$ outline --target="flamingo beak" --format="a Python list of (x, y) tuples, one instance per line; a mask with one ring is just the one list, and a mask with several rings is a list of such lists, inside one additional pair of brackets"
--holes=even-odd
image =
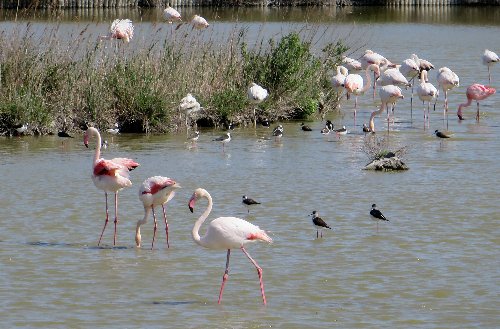
[(189, 209), (191, 212), (192, 214), (194, 210), (195, 200), (196, 202), (196, 200), (194, 196), (189, 200), (189, 201), (188, 205)]

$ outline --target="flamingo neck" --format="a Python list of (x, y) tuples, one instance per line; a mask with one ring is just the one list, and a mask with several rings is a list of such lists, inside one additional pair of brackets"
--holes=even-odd
[(378, 67), (376, 64), (371, 64), (366, 68), (365, 73), (366, 78), (367, 82), (365, 86), (363, 87), (362, 92), (363, 93), (367, 91), (371, 86), (372, 81), (371, 80), (371, 73), (370, 75), (369, 71), (373, 70), (375, 75), (375, 71), (377, 71)]
[(137, 222), (136, 229), (136, 237), (135, 235), (136, 246), (139, 247), (141, 246), (141, 236), (140, 227), (144, 224), (145, 224), (149, 215), (150, 209), (150, 207), (144, 207), (144, 216), (142, 220), (138, 220)]
[(370, 117), (369, 126), (371, 132), (375, 132), (375, 128), (374, 121), (375, 116), (379, 115), (380, 114), (384, 111), (386, 107), (386, 103), (384, 102), (382, 102), (380, 106), (380, 109), (373, 112), (372, 113)]
[(94, 164), (97, 163), (97, 162), (100, 157), (100, 152), (102, 140), (99, 132), (96, 128), (92, 127), (88, 128), (88, 129), (96, 138), (96, 148), (94, 158)]
[(204, 246), (202, 239), (199, 234), (199, 230), (201, 226), (204, 222), (210, 213), (212, 209), (213, 203), (211, 196), (207, 193), (206, 193), (201, 196), (206, 198), (208, 202), (207, 208), (205, 210), (195, 223), (193, 228), (192, 231), (192, 237), (195, 242), (200, 246)]

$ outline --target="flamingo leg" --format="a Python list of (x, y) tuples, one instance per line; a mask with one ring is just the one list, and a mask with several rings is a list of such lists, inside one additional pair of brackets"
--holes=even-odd
[(102, 230), (98, 243), (98, 247), (99, 246), (105, 229), (109, 220), (108, 202), (107, 193), (108, 192), (105, 192), (105, 196), (106, 212), (106, 217), (103, 229)]
[(152, 205), (151, 207), (153, 216), (154, 224), (153, 237), (151, 246), (151, 250), (153, 250), (153, 249), (155, 238), (156, 233), (157, 229), (157, 221), (154, 210), (154, 206)]
[(164, 218), (165, 226), (166, 238), (167, 244), (167, 248), (169, 248), (169, 233), (168, 235), (169, 228), (167, 219), (166, 215), (166, 211), (164, 205), (162, 205), (163, 214)]
[(446, 128), (448, 131), (448, 105), (447, 90), (444, 90), (445, 98), (445, 104), (444, 111), (443, 116), (444, 114), (444, 119), (446, 119)]
[(489, 83), (491, 86), (491, 77), (490, 70), (490, 66), (488, 65), (487, 67), (488, 69)]
[(258, 273), (260, 285), (261, 293), (263, 301), (263, 304), (266, 305), (266, 299), (264, 290), (264, 286), (262, 278), (262, 269), (256, 262), (248, 253), (244, 248), (242, 245), (241, 249), (245, 254), (247, 257), (253, 264), (255, 266)]
[(227, 254), (226, 266), (225, 271), (223, 277), (222, 285), (221, 286), (219, 295), (218, 304), (222, 303), (221, 302), (222, 297), (225, 284), (226, 280), (228, 279), (229, 273), (229, 263), (230, 253), (230, 249), (228, 249)]
[(117, 231), (118, 215), (117, 213), (118, 205), (118, 194), (119, 193), (115, 192), (115, 211), (114, 228), (114, 233), (113, 244), (115, 247), (116, 243)]

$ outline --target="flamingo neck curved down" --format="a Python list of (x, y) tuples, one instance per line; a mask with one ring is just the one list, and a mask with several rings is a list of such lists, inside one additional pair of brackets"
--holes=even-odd
[(380, 114), (384, 111), (386, 107), (386, 103), (384, 102), (382, 102), (379, 110), (373, 111), (370, 117), (369, 126), (371, 132), (375, 132), (374, 120), (375, 116), (379, 115)]
[(202, 195), (207, 199), (208, 203), (207, 207), (203, 213), (198, 219), (195, 223), (193, 228), (192, 231), (192, 237), (195, 242), (199, 245), (201, 246), (205, 246), (202, 239), (199, 234), (199, 230), (201, 226), (209, 215), (212, 209), (213, 203), (211, 196), (207, 194)]

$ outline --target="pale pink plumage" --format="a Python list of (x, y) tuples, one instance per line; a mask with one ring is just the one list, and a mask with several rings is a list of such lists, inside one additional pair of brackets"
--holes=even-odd
[(171, 24), (176, 21), (182, 21), (182, 19), (180, 13), (176, 10), (168, 5), (166, 5), (168, 6), (164, 9), (163, 14), (164, 19), (170, 24)]
[(409, 83), (408, 81), (404, 75), (400, 72), (398, 68), (391, 68), (384, 71), (380, 74), (379, 82), (381, 86), (390, 85), (394, 85), (407, 87), (411, 85)]
[(479, 120), (479, 101), (484, 99), (490, 96), (496, 92), (495, 88), (475, 83), (468, 87), (466, 91), (467, 103), (460, 104), (457, 113), (457, 115), (461, 121), (464, 119), (462, 115), (462, 108), (470, 106), (474, 99), (477, 103), (477, 109), (476, 120)]
[(447, 92), (452, 89), (459, 86), (459, 77), (452, 70), (447, 67), (443, 67), (439, 69), (437, 76), (437, 81), (444, 93), (444, 106), (443, 115), (447, 120), (448, 102)]
[(191, 23), (195, 29), (201, 30), (206, 28), (209, 27), (209, 23), (206, 20), (206, 19), (198, 15), (194, 15), (191, 21)]
[(482, 57), (482, 61), (484, 65), (486, 65), (488, 70), (489, 84), (491, 84), (491, 78), (490, 67), (494, 64), (499, 62), (500, 60), (499, 56), (495, 53), (494, 52), (487, 49), (485, 49), (485, 50)]
[(154, 210), (154, 206), (162, 206), (166, 234), (167, 246), (169, 248), (169, 233), (168, 228), (169, 228), (166, 216), (165, 204), (173, 198), (175, 194), (175, 190), (181, 186), (175, 182), (177, 181), (170, 178), (161, 176), (153, 176), (145, 180), (139, 190), (139, 198), (142, 202), (144, 207), (144, 216), (142, 220), (138, 220), (136, 227), (136, 235), (135, 239), (137, 248), (141, 246), (141, 238), (140, 227), (146, 223), (150, 211), (152, 211), (154, 222), (154, 228), (151, 249), (153, 249), (157, 227), (157, 222)]
[(344, 82), (344, 87), (347, 92), (347, 98), (349, 98), (349, 95), (352, 94), (356, 95), (355, 102), (354, 116), (356, 116), (357, 100), (357, 96), (362, 94), (370, 88), (371, 84), (371, 79), (370, 75), (368, 71), (370, 70), (374, 72), (375, 79), (379, 78), (380, 72), (378, 65), (374, 64), (370, 64), (365, 70), (366, 78), (367, 82), (365, 86), (362, 76), (358, 74), (348, 74)]
[(347, 56), (342, 56), (342, 62), (346, 68), (350, 71), (354, 71), (361, 70), (362, 68), (361, 62), (352, 58), (346, 57)]
[(258, 227), (242, 219), (235, 217), (220, 217), (213, 220), (209, 223), (206, 233), (203, 237), (200, 237), (199, 230), (201, 226), (211, 212), (213, 204), (210, 194), (202, 188), (197, 188), (188, 202), (189, 209), (193, 212), (196, 201), (202, 198), (207, 198), (208, 204), (206, 209), (196, 222), (192, 230), (192, 236), (194, 241), (199, 245), (211, 249), (227, 249), (227, 254), (226, 267), (219, 295), (218, 303), (221, 303), (224, 286), (229, 274), (229, 266), (230, 250), (234, 248), (238, 248), (242, 250), (256, 268), (258, 273), (262, 298), (265, 305), (266, 301), (262, 276), (262, 270), (244, 248), (245, 245), (258, 240), (272, 243), (272, 239), (268, 236), (266, 232)]
[(113, 21), (108, 35), (102, 36), (99, 38), (104, 39), (119, 39), (123, 40), (128, 43), (133, 38), (134, 28), (132, 21), (129, 19), (117, 19)]
[[(395, 104), (398, 99), (404, 98), (401, 90), (398, 86), (390, 85), (382, 86), (379, 91), (380, 98), (381, 100), (381, 104), (379, 109), (371, 113), (369, 124), (369, 128), (371, 132), (375, 132), (374, 118), (383, 112), (383, 110), (387, 108), (388, 104)], [(389, 128), (389, 113), (388, 115), (387, 121), (388, 123), (388, 130)]]
[(98, 245), (99, 245), (106, 226), (109, 220), (108, 211), (107, 193), (114, 193), (115, 197), (115, 218), (114, 222), (115, 226), (113, 244), (116, 245), (116, 230), (118, 219), (117, 211), (118, 205), (118, 200), (117, 195), (120, 190), (133, 184), (129, 179), (129, 171), (135, 169), (139, 164), (131, 159), (125, 158), (116, 158), (109, 160), (100, 158), (101, 138), (99, 131), (93, 127), (89, 127), (84, 134), (84, 143), (87, 148), (90, 137), (96, 137), (96, 148), (92, 166), (92, 179), (95, 186), (105, 192), (106, 204), (106, 218), (104, 226), (99, 239)]
[(438, 91), (435, 86), (427, 81), (427, 71), (422, 69), (420, 76), (420, 83), (417, 87), (416, 91), (418, 96), (423, 103), (427, 102), (427, 112), (424, 106), (424, 130), (426, 125), (430, 123), (429, 111), (430, 109), (430, 102), (436, 98), (438, 94)]

